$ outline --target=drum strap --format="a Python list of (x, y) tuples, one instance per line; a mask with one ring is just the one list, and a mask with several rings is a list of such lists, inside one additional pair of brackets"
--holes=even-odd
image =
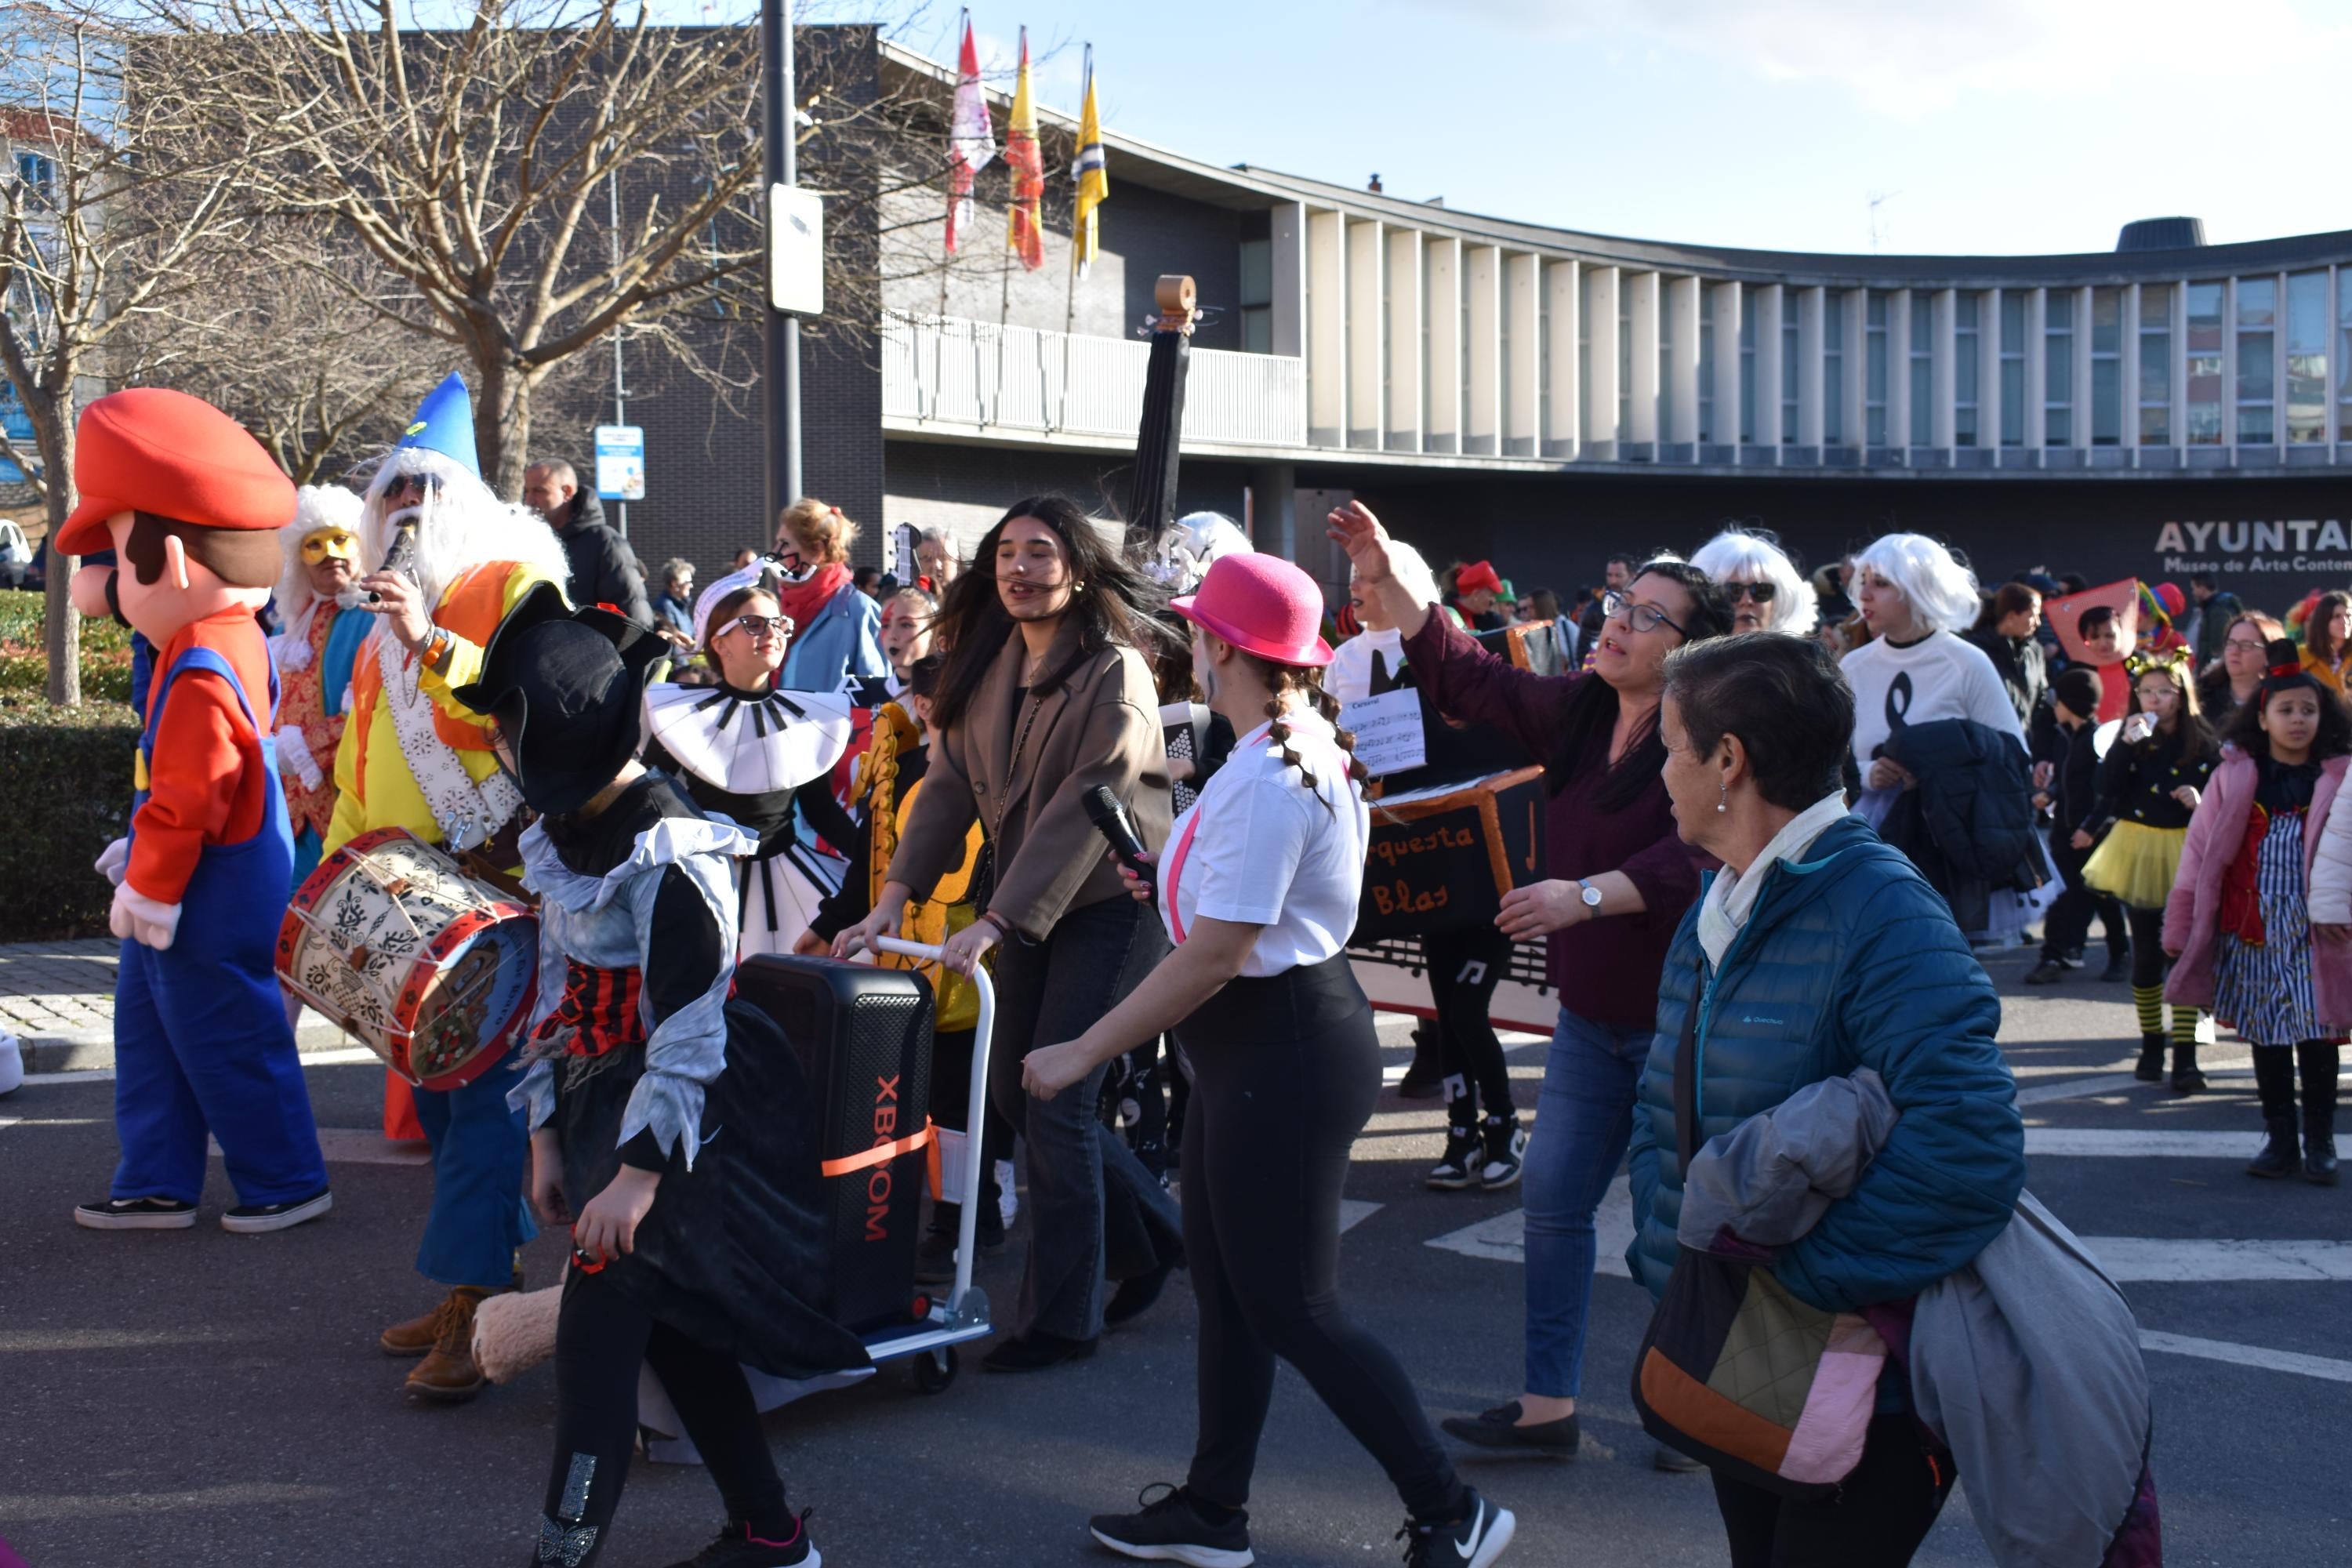
[(606, 968), (567, 960), (564, 993), (557, 1006), (532, 1033), (533, 1041), (543, 1043), (565, 1037), (562, 1048), (568, 1055), (603, 1058), (618, 1047), (643, 1044), (648, 1038), (641, 1012), (642, 971), (639, 967)]

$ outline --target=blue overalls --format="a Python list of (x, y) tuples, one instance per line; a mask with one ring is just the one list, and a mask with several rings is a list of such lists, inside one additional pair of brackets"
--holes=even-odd
[[(257, 1206), (308, 1199), (329, 1185), (307, 1090), (274, 968), (278, 918), (285, 909), (291, 863), (290, 832), (273, 750), (230, 663), (213, 648), (191, 647), (166, 670), (154, 711), (161, 714), (177, 678), (194, 669), (226, 680), (257, 734), (267, 779), (265, 821), (254, 837), (239, 844), (205, 846), (186, 888), (173, 947), (161, 951), (124, 939), (116, 993), (116, 1115), (121, 1156), (110, 1193), (116, 1200), (158, 1197), (193, 1204), (201, 1200), (209, 1136), (217, 1141), (240, 1205)], [(149, 771), (153, 766), (152, 723), (139, 742)]]

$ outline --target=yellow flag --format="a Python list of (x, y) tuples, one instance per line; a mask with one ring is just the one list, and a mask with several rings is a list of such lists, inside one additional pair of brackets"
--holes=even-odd
[(1089, 46), (1087, 53), (1083, 105), (1076, 153), (1072, 166), (1072, 176), (1076, 185), (1074, 222), (1073, 258), (1078, 276), (1085, 278), (1098, 249), (1097, 205), (1108, 196), (1106, 156), (1102, 145), (1096, 85)]

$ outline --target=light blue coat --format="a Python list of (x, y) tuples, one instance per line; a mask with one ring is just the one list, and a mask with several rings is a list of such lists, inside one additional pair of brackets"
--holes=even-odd
[(830, 692), (840, 690), (848, 677), (878, 679), (889, 674), (889, 666), (878, 645), (879, 607), (873, 599), (852, 584), (845, 584), (823, 607), (811, 625), (795, 629), (778, 683), (782, 689)]

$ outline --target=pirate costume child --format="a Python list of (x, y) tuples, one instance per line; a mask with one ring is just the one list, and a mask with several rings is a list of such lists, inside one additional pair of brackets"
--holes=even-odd
[(575, 1252), (559, 1312), (555, 1454), (531, 1563), (583, 1568), (601, 1552), (632, 1456), (641, 1362), (658, 1375), (726, 1502), (729, 1524), (693, 1563), (751, 1568), (816, 1568), (822, 1560), (786, 1500), (741, 1364), (792, 1380), (866, 1365), (864, 1348), (802, 1294), (826, 1268), (821, 1186), (806, 1088), (781, 1031), (756, 1010), (731, 1001), (736, 932), (730, 861), (757, 852), (751, 834), (702, 814), (668, 777), (635, 763), (645, 672), (665, 646), (654, 634), (603, 609), (567, 610), (559, 591), (542, 586), (520, 602), (486, 649), (482, 678), (455, 695), (490, 720), (498, 754), (541, 819), (521, 837), (526, 884), (541, 898), (541, 993), (521, 1080), (509, 1094), (532, 1126), (532, 1199), (550, 1224), (572, 1224)]

